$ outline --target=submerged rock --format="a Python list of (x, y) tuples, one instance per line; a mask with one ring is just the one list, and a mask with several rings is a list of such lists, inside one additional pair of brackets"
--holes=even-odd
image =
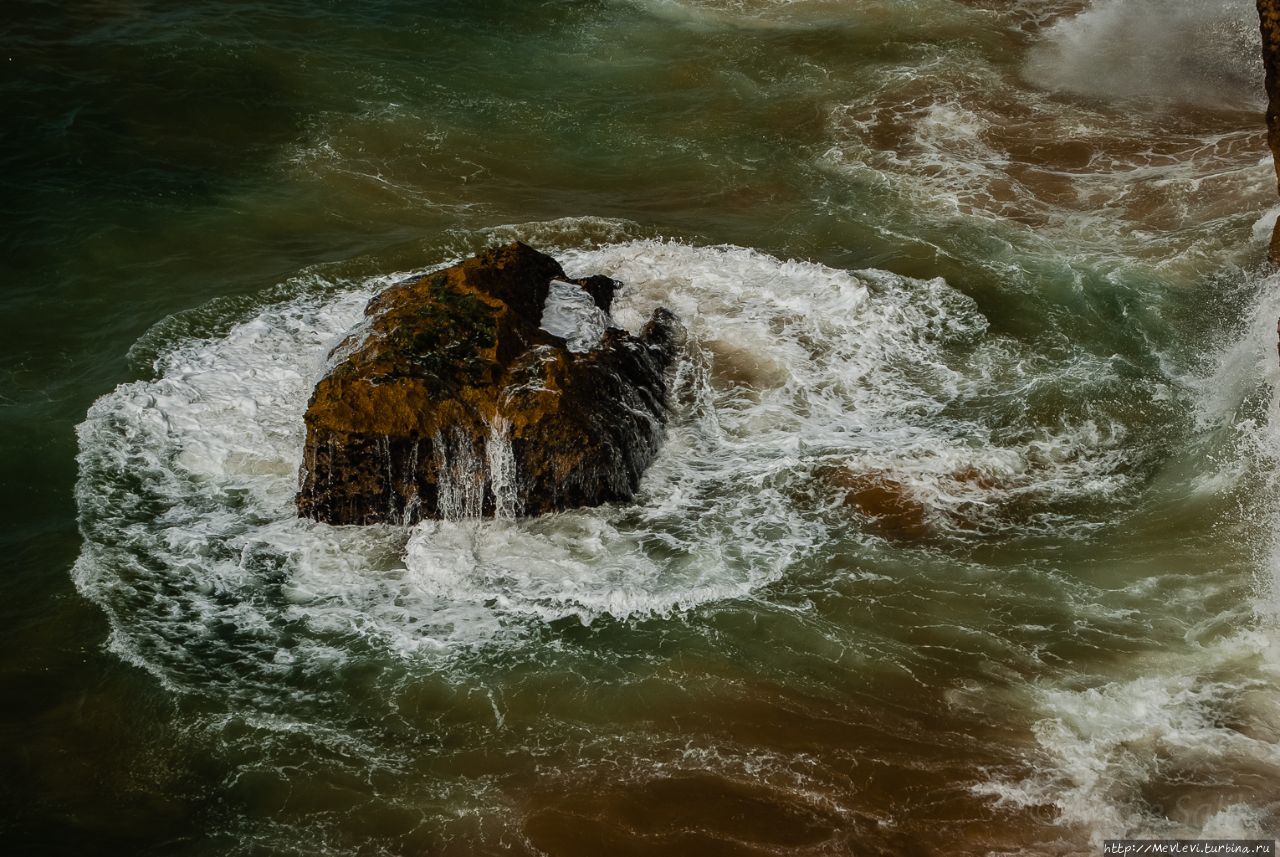
[(914, 488), (905, 476), (878, 469), (858, 470), (844, 465), (828, 465), (818, 469), (815, 473), (824, 492), (840, 498), (839, 502), (870, 532), (901, 541), (915, 541), (930, 538), (943, 529), (976, 531), (982, 528), (984, 516), (997, 510), (1002, 514), (1017, 514), (1017, 510), (1007, 501), (1010, 483), (996, 475), (968, 466), (938, 476), (936, 484), (953, 502), (940, 503)]
[(886, 536), (906, 540), (920, 539), (930, 535), (929, 509), (911, 490), (906, 483), (881, 471), (855, 472), (843, 467), (834, 467), (819, 471), (819, 477), (830, 486), (843, 494), (842, 504), (868, 523), (872, 530)]
[(411, 523), (420, 519), (528, 515), (628, 499), (659, 448), (666, 413), (667, 373), (683, 340), (683, 328), (670, 312), (659, 308), (638, 336), (609, 325), (608, 312), (617, 283), (602, 275), (571, 281), (554, 259), (518, 242), (486, 252), (445, 270), (393, 286), (373, 298), (366, 308), (366, 322), (333, 351), (334, 366), (317, 385), (306, 412), (306, 443), (297, 502), (299, 515), (334, 524)]

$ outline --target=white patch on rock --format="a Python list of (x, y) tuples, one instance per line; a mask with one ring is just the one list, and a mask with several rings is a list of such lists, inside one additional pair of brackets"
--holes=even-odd
[(610, 323), (609, 316), (597, 306), (588, 292), (580, 286), (560, 280), (551, 280), (549, 293), (545, 301), (540, 325), (543, 330), (566, 340), (568, 349), (576, 354), (589, 351), (599, 343)]

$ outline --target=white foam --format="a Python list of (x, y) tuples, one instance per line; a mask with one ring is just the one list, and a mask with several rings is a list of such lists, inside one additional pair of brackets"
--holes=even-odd
[[(823, 167), (848, 177), (860, 194), (883, 200), (869, 226), (904, 243), (934, 242), (941, 253), (969, 257), (971, 250), (951, 245), (954, 217), (974, 218), (986, 241), (999, 237), (1013, 243), (1008, 254), (993, 246), (974, 261), (991, 266), (1009, 286), (1023, 281), (1031, 259), (1059, 266), (1149, 266), (1163, 274), (1198, 277), (1229, 264), (1250, 264), (1258, 248), (1239, 242), (1240, 218), (1273, 204), (1275, 180), (1266, 155), (1264, 127), (1255, 119), (1260, 81), (1256, 16), (1248, 4), (1179, 0), (1175, 3), (1099, 0), (1074, 17), (1061, 17), (1037, 33), (1022, 65), (1021, 79), (980, 51), (961, 48), (909, 56), (881, 69), (830, 114), (831, 144), (818, 161)], [(1174, 101), (1244, 108), (1237, 116), (1179, 107)], [(879, 212), (911, 210), (909, 221), (898, 223)], [(1013, 20), (1003, 15), (989, 26), (1010, 27)], [(1094, 98), (1062, 98), (1061, 92), (1082, 92)]]
[[(1027, 688), (1027, 704), (1035, 714), (1032, 775), (1015, 781), (998, 777), (974, 786), (974, 793), (994, 798), (997, 803), (1025, 808), (1054, 807), (1054, 822), (1087, 830), (1095, 842), (1118, 837), (1207, 838), (1265, 838), (1273, 835), (1280, 808), (1268, 795), (1266, 784), (1280, 781), (1280, 558), (1280, 475), (1280, 364), (1276, 350), (1276, 320), (1280, 315), (1280, 276), (1271, 274), (1255, 279), (1254, 308), (1200, 378), (1180, 379), (1193, 396), (1197, 428), (1203, 438), (1225, 433), (1227, 454), (1212, 457), (1194, 483), (1198, 490), (1224, 492), (1258, 480), (1263, 484), (1246, 515), (1256, 540), (1257, 575), (1251, 601), (1205, 619), (1187, 630), (1187, 645), (1165, 652), (1143, 652), (1114, 665), (1122, 677), (1084, 681), (1072, 674), (1060, 686), (1047, 681)], [(1205, 568), (1191, 584), (1180, 584), (1176, 599), (1202, 599), (1217, 587), (1232, 585)], [(1134, 582), (1130, 587), (1142, 600), (1154, 597), (1170, 576), (1161, 574)]]
[[(1273, 233), (1277, 219), (1280, 215), (1280, 204), (1270, 208), (1259, 217), (1252, 226), (1251, 232), (1254, 242), (1260, 245), (1268, 244)], [(1265, 165), (1270, 166), (1269, 159)]]
[[(1276, 808), (1231, 798), (1233, 782), (1238, 782), (1234, 794), (1253, 794), (1253, 780), (1280, 778), (1280, 734), (1252, 734), (1246, 725), (1255, 718), (1241, 703), (1251, 693), (1262, 695), (1261, 705), (1274, 707), (1280, 699), (1274, 686), (1275, 670), (1258, 674), (1250, 665), (1260, 658), (1275, 664), (1274, 642), (1267, 633), (1254, 631), (1231, 636), (1202, 651), (1194, 661), (1183, 656), (1149, 659), (1147, 676), (1078, 690), (1043, 687), (1033, 690), (1033, 703), (1043, 715), (1034, 728), (1039, 751), (1036, 775), (1016, 782), (995, 779), (975, 786), (974, 792), (1019, 807), (1053, 806), (1057, 812), (1055, 823), (1085, 828), (1098, 846), (1106, 838), (1169, 837), (1193, 838), (1210, 837), (1251, 838), (1270, 835), (1267, 825)], [(1213, 680), (1212, 676), (1242, 664), (1245, 670), (1228, 680)]]
[[(802, 262), (781, 262), (741, 247), (695, 248), (673, 243), (640, 242), (604, 248), (589, 254), (567, 253), (566, 264), (585, 271), (595, 266), (628, 284), (615, 299), (614, 318), (635, 329), (656, 305), (668, 305), (687, 321), (694, 341), (707, 345), (720, 443), (731, 446), (740, 475), (762, 482), (780, 473), (803, 483), (822, 465), (838, 465), (858, 472), (890, 474), (937, 514), (934, 523), (947, 530), (954, 514), (971, 526), (983, 521), (1014, 526), (999, 510), (1016, 497), (1027, 500), (1042, 492), (1059, 498), (1110, 493), (1121, 488), (1125, 453), (1123, 430), (1115, 423), (1091, 420), (1030, 430), (1013, 446), (994, 441), (991, 426), (978, 419), (944, 416), (949, 407), (1000, 388), (1014, 389), (1045, 370), (1097, 380), (1112, 373), (1108, 366), (1088, 359), (1068, 367), (1036, 365), (1011, 341), (985, 338), (986, 323), (971, 301), (939, 280), (917, 281), (873, 271), (850, 273)], [(736, 363), (722, 371), (717, 361)]]
[[(78, 586), (113, 615), (115, 649), (172, 681), (191, 669), (210, 680), (188, 640), (232, 628), (233, 645), (261, 653), (262, 669), (279, 672), (277, 639), (306, 628), (311, 640), (290, 643), (340, 652), (352, 636), (407, 654), (515, 643), (543, 622), (668, 616), (712, 601), (749, 597), (828, 541), (832, 528), (859, 525), (838, 507), (841, 491), (818, 478), (824, 466), (890, 474), (926, 503), (938, 533), (964, 533), (964, 527), (1031, 528), (1043, 525), (1013, 507), (1051, 509), (1059, 499), (1119, 491), (1124, 484), (1122, 434), (1096, 421), (1034, 427), (1002, 443), (980, 419), (948, 413), (955, 404), (1026, 383), (1019, 372), (1045, 372), (1010, 342), (991, 338), (973, 303), (940, 280), (918, 281), (873, 271), (852, 273), (744, 250), (643, 240), (559, 254), (574, 273), (606, 273), (628, 283), (615, 300), (617, 322), (637, 328), (659, 304), (675, 309), (692, 330), (690, 352), (674, 376), (676, 408), (663, 449), (633, 503), (527, 520), (504, 498), (512, 478), (507, 426), (495, 424), (485, 450), (438, 444), (449, 520), (413, 527), (332, 527), (296, 519), (293, 507), (303, 441), (302, 413), (329, 351), (360, 318), (364, 301), (386, 281), (358, 285), (332, 299), (300, 298), (265, 310), (216, 340), (179, 342), (158, 361), (156, 380), (125, 384), (96, 403), (81, 428), (79, 496), (87, 544), (76, 571)], [(476, 520), (486, 478), (499, 499), (499, 520)], [(1066, 371), (1105, 375), (1106, 365), (1083, 365)]]
[(591, 350), (599, 343), (609, 325), (609, 317), (595, 303), (591, 296), (580, 286), (559, 280), (552, 280), (541, 318), (541, 329), (565, 340), (568, 348), (573, 353), (583, 353)]

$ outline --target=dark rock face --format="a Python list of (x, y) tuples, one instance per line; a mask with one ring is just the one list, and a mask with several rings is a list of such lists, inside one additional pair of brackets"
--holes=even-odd
[(336, 366), (317, 384), (306, 413), (307, 438), (296, 508), (302, 516), (334, 524), (409, 523), (425, 518), (532, 515), (630, 498), (660, 445), (666, 413), (667, 373), (683, 341), (683, 329), (671, 313), (658, 309), (638, 337), (616, 328), (586, 329), (584, 346), (541, 329), (544, 307), (553, 290), (604, 320), (618, 283), (602, 275), (569, 281), (557, 261), (519, 242), (489, 251), (450, 268), (391, 287), (369, 301), (365, 325), (335, 349)]
[[(1268, 98), (1268, 107), (1266, 115), (1269, 147), (1272, 153), (1277, 175), (1280, 180), (1280, 0), (1256, 0), (1257, 9), (1259, 13), (1265, 75), (1265, 87)], [(1269, 256), (1272, 263), (1280, 266), (1280, 220), (1278, 220), (1272, 234)]]

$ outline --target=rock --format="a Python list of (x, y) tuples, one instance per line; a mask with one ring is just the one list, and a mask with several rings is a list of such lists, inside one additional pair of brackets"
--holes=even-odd
[[(1265, 78), (1265, 87), (1268, 98), (1268, 108), (1266, 114), (1269, 147), (1271, 151), (1280, 188), (1280, 0), (1256, 0), (1257, 9), (1259, 13)], [(1280, 265), (1280, 219), (1273, 228), (1268, 258), (1273, 264)]]
[(334, 524), (411, 523), (424, 518), (532, 515), (629, 499), (659, 447), (666, 415), (667, 373), (683, 341), (683, 328), (669, 311), (658, 309), (638, 337), (607, 324), (616, 282), (600, 275), (571, 281), (554, 259), (518, 242), (485, 253), (444, 270), (393, 286), (369, 301), (364, 325), (333, 350), (331, 371), (317, 384), (306, 413), (306, 442), (297, 503), (299, 515)]
[(856, 472), (840, 467), (823, 470), (819, 475), (824, 481), (843, 494), (842, 503), (866, 522), (872, 530), (882, 535), (904, 540), (922, 539), (930, 534), (929, 511), (905, 483), (880, 471)]
[(815, 474), (824, 493), (840, 497), (840, 505), (851, 513), (870, 532), (901, 541), (917, 541), (932, 537), (941, 529), (978, 530), (982, 525), (981, 511), (989, 508), (1009, 487), (1008, 482), (970, 466), (944, 474), (938, 485), (952, 497), (967, 498), (967, 502), (940, 504), (927, 502), (901, 476), (879, 469), (856, 470), (840, 465), (826, 465), (818, 469)]

